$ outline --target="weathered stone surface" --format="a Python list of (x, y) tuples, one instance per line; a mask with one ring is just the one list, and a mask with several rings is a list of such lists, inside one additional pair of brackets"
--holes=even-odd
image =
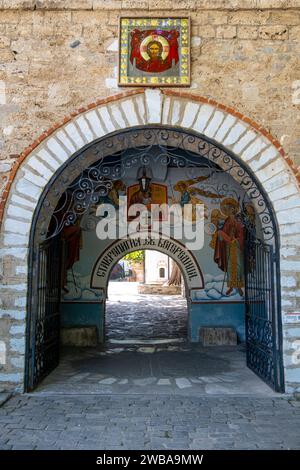
[[(123, 295), (118, 293), (118, 288), (121, 293), (120, 283), (111, 283), (106, 310), (105, 328), (107, 341), (112, 341), (138, 341), (170, 340), (187, 338), (187, 309), (186, 300), (180, 295), (170, 295), (170, 293), (163, 293), (160, 295), (152, 293), (139, 292), (139, 295)], [(154, 286), (159, 289), (162, 286)], [(122, 315), (119, 314), (121, 309)]]
[(90, 347), (97, 346), (97, 328), (93, 326), (78, 327), (62, 328), (61, 333), (61, 341), (62, 345), (67, 346)]
[[(2, 62), (7, 64), (0, 73), (0, 79), (5, 85), (5, 107), (0, 111), (6, 121), (5, 129), (9, 128), (9, 135), (4, 135), (4, 145), (1, 151), (1, 159), (13, 154), (12, 161), (41, 132), (76, 108), (114, 92), (117, 85), (105, 79), (114, 79), (117, 62), (117, 49), (106, 52), (117, 36), (118, 17), (122, 6), (122, 14), (132, 14), (132, 8), (147, 8), (147, 15), (175, 6), (172, 1), (143, 2), (132, 7), (130, 2), (92, 0), (76, 1), (34, 1), (16, 0), (0, 2), (0, 31), (3, 26), (1, 46)], [(285, 135), (284, 148), (290, 152), (291, 157), (298, 161), (297, 140), (300, 125), (294, 120), (293, 95), (298, 91), (292, 87), (298, 79), (297, 70), (300, 16), (298, 10), (292, 12), (290, 8), (299, 8), (298, 2), (268, 1), (259, 3), (249, 0), (244, 0), (240, 11), (236, 3), (233, 12), (231, 0), (216, 2), (192, 2), (191, 19), (193, 28), (202, 41), (200, 46), (192, 49), (192, 70), (195, 93), (208, 96), (235, 108), (260, 122), (279, 138)], [(257, 101), (243, 93), (244, 86), (250, 82), (260, 93)], [(176, 5), (182, 10), (191, 8), (188, 1)], [(80, 42), (74, 49), (69, 46), (76, 40)], [(77, 73), (78, 63), (85, 73)], [(144, 10), (137, 10), (137, 14), (145, 14)], [(1, 175), (8, 173), (4, 166)], [(55, 46), (55, 55), (51, 52)]]
[(60, 395), (55, 396), (38, 394), (11, 397), (1, 408), (1, 448), (17, 450), (26, 449), (71, 450), (96, 449), (136, 449), (163, 449), (185, 449), (190, 451), (209, 450), (238, 450), (275, 450), (300, 449), (298, 432), (300, 421), (300, 413), (299, 402), (273, 397), (248, 397), (186, 396), (186, 388), (181, 395), (167, 394), (159, 396), (125, 395), (121, 392), (114, 394), (93, 395), (87, 398), (86, 394), (66, 396)]
[(154, 294), (173, 295), (180, 295), (181, 293), (181, 286), (172, 286), (153, 284), (140, 284), (138, 287), (138, 292), (141, 294)]
[(235, 330), (231, 328), (211, 327), (200, 327), (200, 341), (203, 346), (222, 346), (226, 345), (231, 346), (237, 344), (237, 335)]

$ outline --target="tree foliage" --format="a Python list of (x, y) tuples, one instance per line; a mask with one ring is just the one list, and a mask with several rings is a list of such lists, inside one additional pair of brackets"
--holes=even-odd
[(144, 250), (139, 250), (132, 252), (124, 256), (123, 259), (134, 262), (142, 262), (144, 259)]

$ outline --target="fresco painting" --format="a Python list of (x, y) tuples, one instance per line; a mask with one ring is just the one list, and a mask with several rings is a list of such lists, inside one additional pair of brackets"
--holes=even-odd
[[(168, 203), (168, 189), (166, 185), (159, 184), (155, 183), (150, 183), (146, 191), (142, 191), (139, 184), (132, 185), (127, 188), (127, 204), (128, 210), (131, 205), (136, 204), (144, 204), (150, 212), (151, 204), (157, 204), (159, 205)], [(168, 214), (166, 209), (158, 214), (154, 214), (155, 220), (168, 220)], [(128, 216), (128, 220), (132, 220), (133, 217)]]
[[(239, 186), (235, 187), (231, 180), (226, 181), (224, 173), (216, 171), (208, 172), (202, 168), (193, 169), (193, 176), (189, 168), (169, 168), (160, 182), (157, 176), (149, 184), (144, 192), (135, 177), (119, 179), (112, 182), (110, 191), (99, 202), (111, 202), (115, 208), (119, 207), (121, 195), (127, 194), (127, 209), (131, 204), (142, 203), (150, 209), (150, 203), (160, 204), (165, 203), (171, 204), (178, 203), (183, 209), (186, 203), (199, 204), (204, 204), (205, 224), (205, 243), (203, 249), (194, 253), (204, 273), (205, 284), (203, 289), (192, 292), (192, 301), (200, 302), (231, 301), (243, 301), (244, 293), (243, 253), (244, 249), (245, 225), (252, 224), (253, 228), (257, 223), (253, 205), (248, 201), (246, 195)], [(90, 288), (89, 281), (90, 272), (97, 256), (109, 245), (109, 241), (101, 241), (96, 238), (94, 227), (97, 220), (94, 207), (94, 213), (90, 215), (95, 219), (92, 225), (83, 220), (75, 226), (67, 229), (65, 237), (69, 245), (69, 252), (66, 279), (63, 295), (64, 300), (84, 300), (99, 299), (99, 293)]]

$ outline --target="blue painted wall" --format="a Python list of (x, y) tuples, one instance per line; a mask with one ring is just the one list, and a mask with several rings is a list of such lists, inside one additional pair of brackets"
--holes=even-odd
[(104, 307), (103, 303), (99, 303), (71, 302), (61, 302), (61, 327), (82, 326), (96, 326), (98, 333), (98, 341), (103, 343), (104, 339)]
[(216, 302), (214, 303), (191, 303), (189, 315), (190, 315), (189, 327), (190, 339), (193, 342), (199, 342), (199, 331), (202, 326), (206, 326), (215, 327), (220, 326), (227, 327), (231, 327), (235, 329), (237, 333), (238, 339), (241, 343), (245, 341), (245, 311), (243, 302), (225, 303)]

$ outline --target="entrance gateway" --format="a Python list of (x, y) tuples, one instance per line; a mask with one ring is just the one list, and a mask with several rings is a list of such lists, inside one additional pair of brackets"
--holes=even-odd
[[(13, 191), (20, 194), (25, 184), (34, 188), (37, 202), (30, 228), (29, 259), (29, 282), (27, 312), (25, 390), (31, 390), (57, 365), (59, 358), (59, 324), (68, 317), (68, 308), (77, 308), (80, 302), (68, 301), (63, 293), (66, 257), (62, 255), (68, 227), (85, 231), (86, 241), (92, 237), (95, 221), (94, 206), (107, 197), (112, 197), (111, 190), (126, 191), (137, 182), (137, 174), (140, 167), (152, 168), (152, 183), (166, 186), (172, 198), (183, 198), (183, 182), (190, 187), (184, 187), (191, 197), (202, 200), (206, 208), (206, 253), (186, 253), (197, 267), (198, 285), (192, 285), (186, 277), (189, 314), (189, 339), (198, 342), (200, 326), (233, 323), (241, 338), (246, 340), (248, 366), (273, 388), (278, 391), (284, 391), (281, 312), (280, 307), (279, 232), (273, 206), (258, 178), (251, 169), (251, 162), (256, 156), (256, 167), (277, 155), (270, 142), (245, 125), (242, 133), (237, 137), (238, 119), (233, 117), (229, 125), (226, 113), (214, 132), (204, 132), (218, 110), (214, 110), (206, 122), (208, 104), (197, 105), (192, 109), (189, 100), (182, 101), (181, 121), (172, 118), (173, 103), (167, 112), (171, 100), (165, 102), (163, 114), (155, 108), (157, 103), (161, 111), (162, 92), (148, 89), (143, 98), (139, 95), (132, 100), (120, 99), (121, 115), (111, 106), (112, 124), (116, 129), (105, 133), (105, 125), (97, 110), (87, 112), (49, 138), (28, 156), (18, 172)], [(96, 292), (98, 287), (90, 273), (97, 272), (97, 263), (108, 247), (98, 247), (96, 256), (89, 260), (90, 274), (88, 290), (94, 296), (90, 312), (92, 320), (97, 307), (98, 316), (105, 307), (105, 285), (100, 286), (104, 293)], [(243, 232), (243, 250), (217, 247), (216, 233), (232, 220)], [(129, 113), (125, 119), (124, 110), (129, 100), (134, 103), (135, 123)], [(4, 232), (9, 229), (9, 209), (16, 203), (9, 199), (7, 206), (7, 217), (4, 221)], [(157, 168), (164, 169), (166, 177), (164, 182), (155, 172)], [(129, 184), (123, 189), (114, 183), (127, 179)], [(239, 314), (244, 311), (245, 334), (242, 338), (243, 323)], [(284, 166), (285, 173), (291, 178), (289, 170)], [(144, 105), (145, 114), (140, 112)]]
[[(30, 354), (32, 362), (28, 364), (28, 378), (32, 387), (59, 363), (59, 332), (61, 324), (81, 324), (83, 311), (87, 309), (87, 300), (91, 298), (95, 301), (83, 323), (95, 323), (98, 328), (99, 341), (103, 341), (103, 329), (107, 283), (111, 269), (122, 255), (140, 248), (155, 248), (172, 256), (179, 264), (185, 278), (189, 309), (189, 340), (198, 342), (200, 326), (211, 325), (235, 326), (241, 340), (246, 340), (248, 365), (275, 389), (282, 390), (276, 334), (278, 307), (274, 301), (278, 284), (276, 280), (278, 258), (274, 258), (272, 249), (277, 247), (276, 227), (265, 195), (253, 176), (231, 154), (207, 139), (178, 129), (151, 127), (116, 133), (108, 138), (110, 145), (104, 140), (95, 142), (81, 153), (81, 174), (75, 175), (76, 156), (65, 168), (49, 190), (57, 194), (52, 207), (47, 204), (42, 206), (35, 222), (34, 251), (32, 255), (37, 262), (32, 264), (33, 314), (35, 318)], [(207, 235), (205, 246), (193, 254), (175, 240), (168, 240), (163, 237), (149, 241), (148, 236), (136, 238), (134, 242), (117, 240), (112, 246), (105, 241), (96, 239), (94, 233), (97, 222), (94, 207), (116, 196), (126, 189), (128, 195), (134, 186), (140, 167), (151, 169), (153, 193), (157, 184), (166, 183), (166, 192), (177, 192), (182, 199), (188, 194), (196, 201), (205, 201)], [(77, 251), (76, 240), (80, 235), (86, 244), (80, 254), (76, 253), (76, 274), (64, 272), (74, 266), (69, 259), (71, 251)], [(218, 240), (219, 232), (228, 237), (233, 229), (235, 239), (240, 236), (243, 240), (227, 243)], [(218, 320), (214, 318), (214, 313), (221, 305), (224, 315)], [(83, 294), (68, 295), (79, 283)], [(242, 177), (237, 185), (231, 175), (233, 169)], [(89, 284), (82, 287), (83, 279), (91, 272)], [(61, 279), (56, 274), (60, 265), (65, 267)], [(204, 262), (207, 288), (200, 266)], [(244, 292), (245, 288), (246, 316), (244, 321)], [(242, 273), (244, 260), (246, 276)], [(79, 309), (78, 319), (74, 309)], [(61, 285), (67, 294), (62, 294)], [(96, 260), (94, 253), (100, 253)], [(208, 204), (213, 198), (213, 206)], [(62, 244), (68, 245), (65, 251)]]

